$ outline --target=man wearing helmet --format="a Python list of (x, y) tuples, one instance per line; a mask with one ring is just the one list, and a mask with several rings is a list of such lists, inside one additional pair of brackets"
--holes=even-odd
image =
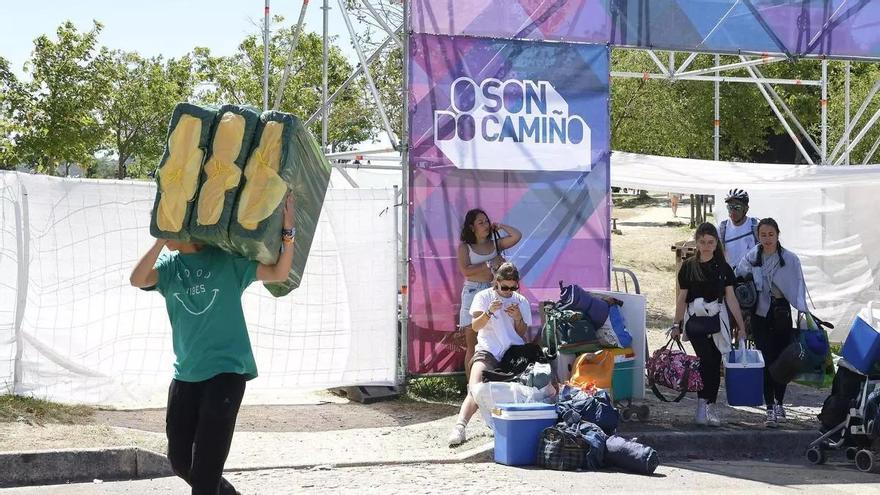
[(719, 224), (718, 232), (724, 248), (726, 260), (732, 267), (736, 267), (744, 255), (757, 244), (757, 229), (758, 219), (748, 216), (749, 204), (749, 196), (747, 192), (741, 189), (731, 189), (726, 196), (725, 201), (729, 217)]

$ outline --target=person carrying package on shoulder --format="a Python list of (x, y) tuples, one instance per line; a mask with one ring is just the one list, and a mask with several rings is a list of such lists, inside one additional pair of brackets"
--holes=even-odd
[[(191, 486), (193, 494), (237, 494), (237, 490), (221, 475), (229, 452), (237, 416), (247, 382), (258, 375), (241, 303), (242, 292), (254, 281), (279, 282), (286, 280), (292, 265), (295, 203), (292, 195), (288, 194), (284, 207), (282, 237), (283, 251), (274, 265), (265, 265), (206, 245), (159, 239), (139, 261), (130, 276), (130, 285), (146, 290), (157, 290), (164, 298), (172, 329), (172, 339), (175, 358), (174, 375), (169, 388), (166, 416), (167, 453), (173, 472)], [(164, 247), (172, 252), (160, 256)]]
[[(492, 287), (478, 292), (474, 297), (470, 309), (473, 318), (472, 328), (477, 334), (477, 343), (471, 364), (468, 382), (469, 387), (483, 381), (483, 371), (497, 369), (507, 349), (515, 345), (524, 345), (528, 330), (532, 322), (530, 305), (527, 299), (519, 293), (519, 272), (515, 265), (505, 261), (496, 271)], [(450, 447), (458, 446), (466, 440), (465, 428), (478, 407), (470, 390), (460, 409), (457, 422), (449, 436), (448, 443)]]
[[(677, 275), (680, 289), (676, 299), (674, 322), (668, 332), (674, 339), (684, 334), (685, 340), (689, 340), (696, 354), (700, 359), (700, 374), (704, 388), (698, 392), (698, 400), (694, 421), (699, 425), (720, 426), (721, 419), (717, 410), (716, 401), (720, 386), (722, 355), (729, 353), (732, 347), (732, 341), (738, 338), (744, 327), (740, 307), (733, 290), (734, 280), (734, 270), (726, 263), (715, 225), (707, 222), (700, 225), (695, 232), (696, 253), (682, 264)], [(731, 314), (736, 324), (734, 328), (730, 322)]]
[(764, 374), (764, 397), (766, 408), (765, 427), (774, 428), (787, 421), (783, 403), (787, 384), (776, 382), (769, 370), (785, 348), (796, 338), (791, 311), (792, 306), (804, 313), (808, 312), (806, 297), (806, 287), (800, 261), (797, 255), (781, 246), (779, 239), (779, 225), (771, 217), (760, 220), (758, 229), (760, 242), (745, 255), (736, 268), (736, 275), (742, 277), (750, 274), (754, 281), (757, 294), (757, 301), (751, 319), (751, 330), (757, 349), (761, 351), (765, 361)]
[(736, 267), (744, 255), (758, 243), (757, 227), (759, 219), (748, 216), (749, 206), (749, 196), (747, 192), (741, 189), (731, 189), (725, 198), (726, 207), (728, 212), (728, 218), (721, 221), (718, 227), (718, 234), (722, 242), (727, 262), (732, 268)]

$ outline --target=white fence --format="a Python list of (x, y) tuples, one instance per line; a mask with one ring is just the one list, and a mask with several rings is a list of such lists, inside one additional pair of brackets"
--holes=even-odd
[[(0, 174), (0, 393), (16, 393), (59, 401), (140, 407), (164, 405), (173, 362), (169, 324), (161, 295), (130, 288), (127, 275), (151, 242), (148, 226), (156, 186), (151, 182), (75, 180), (6, 172)], [(329, 189), (301, 287), (286, 297), (275, 299), (257, 282), (244, 295), (243, 304), (260, 376), (249, 383), (244, 402), (284, 401), (300, 390), (360, 384), (392, 385), (396, 380), (397, 326), (397, 299), (394, 202), (392, 189)]]

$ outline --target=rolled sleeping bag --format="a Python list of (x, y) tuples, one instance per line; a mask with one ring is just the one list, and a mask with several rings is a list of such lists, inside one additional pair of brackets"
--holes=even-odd
[(224, 105), (218, 111), (216, 117), (207, 157), (202, 169), (197, 200), (189, 222), (189, 231), (194, 241), (212, 245), (228, 250), (232, 249), (229, 239), (229, 227), (242, 176), (242, 171), (246, 164), (259, 120), (259, 113), (252, 107), (236, 105)]
[(180, 103), (175, 107), (169, 126), (165, 149), (156, 174), (157, 191), (151, 216), (150, 234), (157, 238), (190, 241), (188, 225), (198, 191), (199, 178), (211, 135), (216, 110), (187, 103)]
[(655, 449), (632, 440), (627, 439), (613, 434), (606, 439), (605, 447), (606, 447), (604, 460), (606, 467), (614, 467), (628, 471), (641, 474), (653, 474), (656, 469), (659, 465), (659, 455)]
[(292, 268), (287, 280), (280, 283), (266, 283), (266, 287), (276, 298), (285, 295), (300, 285), (329, 181), (331, 168), (317, 144), (301, 120), (291, 114), (271, 111), (261, 114), (251, 152), (244, 170), (243, 183), (234, 208), (229, 230), (229, 240), (233, 251), (264, 264), (273, 264), (277, 261), (281, 245), (281, 232), (285, 194), (289, 189), (296, 198), (296, 212), (295, 223), (297, 231), (293, 246), (294, 256)]

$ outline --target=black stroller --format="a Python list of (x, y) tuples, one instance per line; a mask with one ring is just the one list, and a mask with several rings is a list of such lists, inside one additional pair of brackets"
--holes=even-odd
[(822, 425), (823, 435), (811, 443), (805, 454), (808, 462), (816, 465), (825, 464), (828, 451), (845, 449), (846, 458), (854, 462), (859, 470), (865, 472), (880, 473), (880, 396), (880, 375), (868, 376), (855, 371), (843, 361), (835, 375), (831, 394), (826, 400), (818, 417)]

